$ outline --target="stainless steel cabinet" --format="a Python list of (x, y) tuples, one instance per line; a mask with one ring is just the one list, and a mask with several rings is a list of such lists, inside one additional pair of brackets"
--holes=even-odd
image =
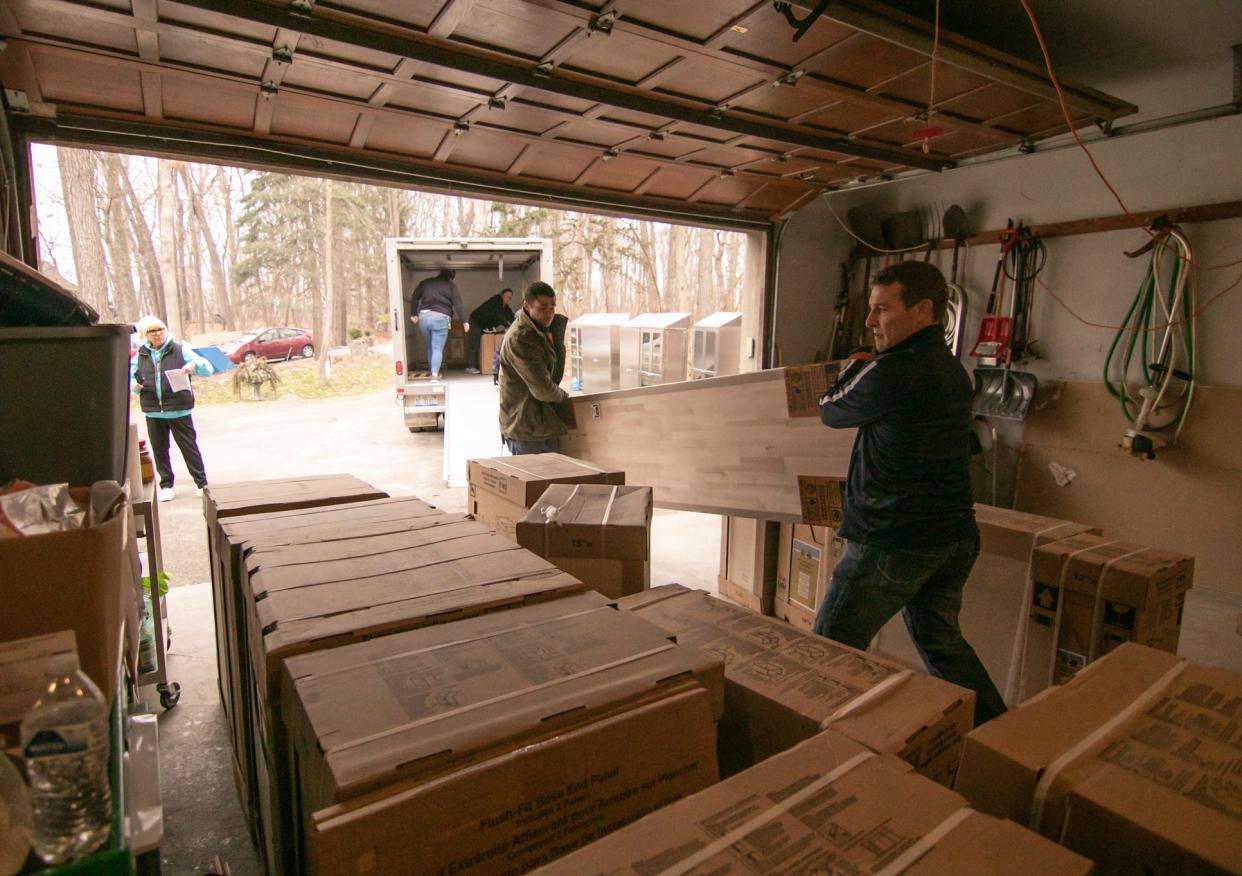
[(585, 314), (570, 322), (568, 329), (568, 348), (570, 377), (583, 392), (597, 392), (610, 391), (620, 387), (620, 329), (631, 319), (628, 313), (591, 313)]
[(700, 379), (739, 373), (740, 367), (740, 354), (742, 314), (738, 312), (717, 312), (695, 323), (692, 330), (691, 379)]
[(621, 388), (656, 385), (687, 380), (687, 348), (690, 323), (690, 313), (643, 313), (628, 322), (620, 330), (621, 355), (620, 360), (621, 369), (620, 380)]

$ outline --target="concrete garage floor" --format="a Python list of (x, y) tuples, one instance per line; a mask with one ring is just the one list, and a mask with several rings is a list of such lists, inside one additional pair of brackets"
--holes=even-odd
[[(261, 874), (233, 783), (227, 729), (217, 690), (212, 606), (202, 510), (177, 451), (172, 451), (179, 493), (174, 501), (160, 505), (165, 565), (172, 578), (167, 607), (173, 635), (168, 677), (182, 685), (181, 703), (160, 717), (162, 786), (166, 836), (160, 852), (164, 874), (206, 874), (214, 855), (220, 855), (235, 876)], [(194, 412), (209, 478), (215, 483), (346, 471), (394, 495), (415, 495), (447, 511), (465, 511), (465, 489), (443, 487), (440, 433), (408, 434), (389, 391), (351, 398), (304, 401), (291, 399), (203, 408)], [(719, 559), (720, 517), (658, 510), (653, 525), (652, 584), (676, 582), (715, 592)], [(1202, 588), (1192, 589), (1187, 600), (1180, 652), (1194, 661), (1242, 671), (1242, 637), (1237, 626), (1242, 607), (1242, 596)], [(152, 688), (144, 689), (145, 700), (158, 711), (158, 698)]]
[[(262, 872), (237, 796), (231, 769), (228, 730), (218, 696), (212, 599), (202, 506), (176, 449), (172, 451), (177, 497), (159, 506), (165, 567), (171, 578), (167, 601), (172, 643), (168, 659), (169, 679), (182, 685), (180, 703), (160, 716), (161, 785), (165, 810), (165, 836), (160, 855), (164, 874), (206, 874), (215, 854), (228, 863), (234, 876), (253, 876)], [(196, 408), (194, 418), (209, 479), (213, 483), (346, 472), (395, 495), (414, 495), (446, 511), (465, 511), (466, 489), (443, 486), (441, 433), (408, 433), (390, 389), (385, 392), (339, 399), (306, 400), (284, 398), (266, 402)], [(685, 512), (657, 511), (653, 525), (652, 583), (678, 582), (715, 592), (719, 559), (720, 517)], [(158, 712), (158, 697), (153, 688), (143, 688), (144, 700)]]

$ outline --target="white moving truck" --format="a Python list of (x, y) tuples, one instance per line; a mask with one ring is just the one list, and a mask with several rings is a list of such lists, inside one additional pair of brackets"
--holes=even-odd
[[(410, 299), (416, 285), (447, 267), (455, 272), (455, 283), (461, 295), (466, 317), (484, 301), (508, 287), (515, 291), (510, 306), (517, 312), (526, 286), (535, 281), (553, 282), (552, 241), (538, 238), (388, 238), (385, 247), (397, 401), (402, 407), (405, 422), (410, 431), (443, 428), (453, 378), (464, 373), (468, 341), (455, 315), (446, 346), (441, 373), (445, 380), (433, 381), (429, 378), (426, 347), (416, 325), (411, 322)], [(479, 363), (484, 374), (490, 374), (491, 359)]]

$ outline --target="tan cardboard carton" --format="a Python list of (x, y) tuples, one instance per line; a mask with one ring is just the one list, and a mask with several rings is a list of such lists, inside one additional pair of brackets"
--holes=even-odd
[(827, 526), (781, 523), (780, 532), (774, 610), (775, 615), (805, 630), (812, 630), (817, 611), (825, 596), (835, 567), (845, 550), (846, 542), (836, 536), (836, 530)]
[(1039, 546), (1035, 551), (1032, 565), (1034, 588), (1029, 608), (1030, 626), (1027, 635), (1023, 691), (1029, 697), (1053, 683), (1063, 684), (1081, 668), (1129, 640), (1172, 653), (1177, 651), (1185, 597), (1193, 582), (1193, 557), (1135, 544), (1104, 539), (1097, 535), (1081, 534)]
[[(0, 539), (0, 568), (4, 583), (0, 588), (0, 642), (73, 630), (81, 667), (110, 702), (115, 694), (121, 665), (123, 622), (134, 602), (134, 582), (124, 558), (132, 520), (129, 503), (123, 499), (111, 507), (107, 517), (95, 525), (64, 531)], [(71, 488), (71, 493), (83, 506), (89, 502), (90, 488)]]
[(960, 796), (909, 771), (909, 766), (891, 756), (875, 755), (848, 738), (829, 730), (710, 788), (668, 806), (536, 872), (544, 876), (579, 876), (585, 874), (711, 873), (715, 876), (751, 876), (756, 873), (857, 874), (865, 873), (944, 874), (1031, 874), (1088, 874), (1092, 862), (1016, 825), (970, 810)]
[(780, 525), (771, 521), (729, 516), (722, 516), (722, 523), (718, 590), (721, 596), (761, 614), (773, 615), (776, 584), (776, 571)]
[[(353, 536), (354, 525), (370, 534), (373, 521), (343, 523), (332, 535), (313, 526), (304, 543), (295, 537), (293, 544), (258, 544), (243, 551), (239, 630), (243, 636), (239, 663), (248, 769), (256, 782), (264, 757), (273, 764), (282, 763), (286, 746), (279, 681), (282, 664), (290, 656), (582, 592), (585, 585), (483, 526), (456, 514), (424, 513), (415, 505), (399, 531)], [(276, 787), (263, 790), (275, 809), (258, 809), (271, 872), (286, 872), (288, 826), (279, 822), (288, 794), (286, 770), (268, 771)]]
[[(227, 691), (225, 716), (229, 721), (237, 786), (246, 812), (262, 815), (271, 811), (270, 806), (261, 805), (260, 790), (270, 798), (261, 776), (264, 744), (253, 737), (253, 728), (257, 727), (250, 660), (250, 619), (257, 615), (242, 559), (248, 553), (270, 552), (294, 545), (345, 542), (351, 539), (413, 531), (427, 526), (428, 521), (441, 523), (466, 521), (460, 514), (443, 514), (417, 498), (407, 497), (332, 504), (225, 517), (216, 522), (217, 564), (222, 602), (216, 626), (217, 641), (222, 641), (221, 689)], [(250, 824), (261, 842), (273, 843), (261, 835), (265, 818)], [(357, 544), (349, 550), (363, 550)]]
[(549, 487), (516, 525), (517, 542), (606, 596), (616, 598), (646, 590), (650, 582), (650, 538), (652, 514), (652, 490), (648, 487), (583, 484), (555, 484)]
[(729, 773), (763, 760), (810, 737), (829, 726), (877, 752), (895, 754), (935, 781), (951, 785), (960, 755), (961, 741), (972, 725), (974, 693), (967, 690), (751, 612), (704, 593), (669, 584), (617, 602), (620, 608), (637, 613), (676, 637), (679, 643), (701, 648), (721, 657), (725, 663), (725, 711), (720, 727), (722, 769)]
[(663, 805), (717, 781), (714, 723), (723, 702), (723, 668), (718, 657), (674, 644), (663, 631), (631, 613), (618, 612), (590, 593), (292, 658), (285, 663), (297, 776), (296, 809), (310, 873), (522, 872), (595, 839)]
[(1242, 862), (1242, 789), (1238, 777), (1238, 709), (1242, 699), (1242, 674), (1191, 664), (1173, 655), (1127, 642), (1077, 674), (1063, 686), (1050, 688), (1017, 708), (976, 729), (968, 736), (956, 787), (977, 809), (1025, 824), (1098, 861), (1102, 872), (1237, 872)]
[(507, 538), (516, 541), (516, 525), (550, 485), (569, 483), (623, 485), (626, 481), (624, 472), (603, 469), (581, 460), (555, 453), (547, 453), (468, 460), (468, 512)]
[[(1025, 632), (1026, 607), (1031, 593), (1030, 571), (1032, 555), (1037, 545), (1046, 544), (1087, 532), (1098, 533), (1098, 529), (1082, 524), (976, 503), (975, 515), (980, 533), (980, 554), (965, 584), (959, 622), (965, 638), (972, 646), (1008, 705), (1017, 704), (1020, 696), (1019, 667)], [(922, 667), (922, 662), (911, 640), (901, 615), (896, 615), (879, 633), (872, 645), (872, 651), (907, 664)]]
[(212, 588), (219, 691), (226, 716), (233, 725), (234, 699), (238, 685), (236, 668), (237, 638), (232, 632), (231, 620), (236, 614), (229, 590), (237, 586), (237, 556), (220, 530), (220, 521), (245, 515), (285, 511), (384, 498), (388, 495), (347, 473), (227, 483), (213, 483), (204, 488), (203, 504)]

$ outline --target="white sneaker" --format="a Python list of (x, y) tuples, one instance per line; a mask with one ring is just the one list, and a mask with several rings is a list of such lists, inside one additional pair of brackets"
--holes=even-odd
[(477, 375), (481, 373), (480, 369), (469, 367), (465, 369), (465, 374)]
[(198, 497), (202, 497), (204, 492), (204, 488), (200, 487), (195, 487), (195, 495)]
[(173, 500), (175, 496), (174, 488), (170, 487), (165, 488), (161, 487), (159, 490), (158, 497), (160, 502), (165, 502)]
[(435, 381), (439, 381), (442, 379), (440, 373), (431, 373), (431, 380)]

